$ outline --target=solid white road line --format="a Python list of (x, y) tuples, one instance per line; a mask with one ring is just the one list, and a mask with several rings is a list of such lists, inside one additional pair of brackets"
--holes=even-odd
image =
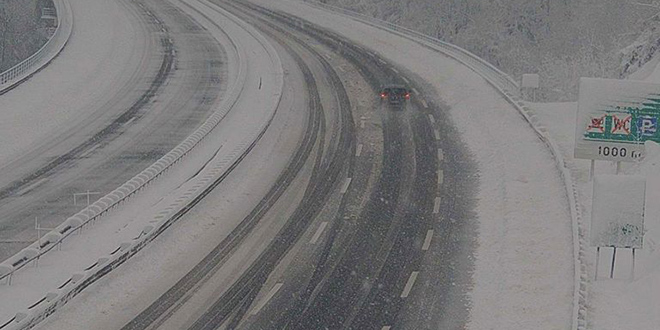
[(346, 181), (345, 181), (343, 186), (341, 190), (341, 194), (345, 194), (347, 191), (352, 180), (352, 178), (346, 178)]
[(428, 106), (427, 102), (423, 99), (419, 102), (421, 102), (424, 108), (428, 108)]
[(255, 307), (251, 312), (252, 313), (249, 314), (254, 315), (258, 314), (261, 309), (267, 304), (269, 300), (273, 298), (274, 296), (279, 290), (283, 285), (283, 283), (276, 283), (270, 291)]
[(362, 153), (363, 145), (364, 144), (359, 144), (356, 149), (356, 153), (355, 155), (356, 157), (360, 157), (361, 153)]
[(439, 185), (443, 184), (444, 180), (443, 170), (438, 170), (437, 176), (438, 178), (438, 185)]
[(440, 140), (440, 134), (438, 130), (436, 128), (434, 131), (435, 138), (436, 140)]
[(429, 249), (430, 245), (434, 232), (434, 230), (430, 229), (429, 231), (428, 229), (422, 248), (423, 251), (427, 251)]
[(413, 271), (410, 276), (408, 280), (400, 297), (403, 298), (409, 297), (408, 296), (415, 282), (419, 272), (417, 271)]
[(436, 197), (435, 199), (433, 213), (435, 214), (439, 213), (441, 202), (441, 197)]
[(444, 154), (442, 149), (438, 149), (438, 159), (439, 161), (443, 161), (444, 159)]
[(435, 119), (433, 115), (431, 114), (428, 115), (430, 121), (432, 122), (430, 123), (435, 123)]
[(322, 233), (327, 226), (328, 224), (328, 222), (322, 222), (314, 235), (310, 241), (310, 244), (316, 244)]

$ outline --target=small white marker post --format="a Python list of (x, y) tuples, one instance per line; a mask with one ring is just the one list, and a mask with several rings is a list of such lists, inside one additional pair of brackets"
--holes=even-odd
[(610, 277), (612, 280), (614, 273), (615, 265), (616, 251), (616, 247), (613, 247), (612, 261), (611, 264)]
[(635, 277), (635, 248), (632, 248), (632, 258), (631, 273), (630, 275), (631, 281), (634, 281)]
[(539, 75), (537, 74), (524, 74), (522, 75), (522, 79), (521, 90), (522, 94), (526, 96), (525, 92), (531, 90), (532, 92), (532, 101), (535, 102), (536, 100), (536, 92), (539, 87)]
[(597, 249), (596, 253), (595, 270), (595, 275), (594, 280), (597, 280), (598, 278), (598, 270), (600, 255), (600, 248), (599, 246), (595, 248)]
[(612, 248), (611, 262), (609, 270), (609, 278), (613, 280), (615, 272), (617, 249), (632, 249), (632, 262), (629, 279), (634, 280), (636, 249), (642, 248), (644, 232), (644, 214), (646, 195), (646, 178), (640, 176), (626, 175), (611, 175), (596, 175), (593, 180), (591, 232), (591, 246), (596, 247), (595, 280), (598, 280), (598, 276), (601, 247)]

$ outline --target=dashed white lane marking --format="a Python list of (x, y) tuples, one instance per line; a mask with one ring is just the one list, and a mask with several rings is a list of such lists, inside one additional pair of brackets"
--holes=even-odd
[(383, 330), (390, 330), (391, 328), (391, 326), (384, 326), (380, 329)]
[(427, 102), (423, 99), (419, 102), (421, 102), (424, 108), (428, 108), (428, 106)]
[(252, 313), (249, 314), (254, 315), (258, 314), (261, 309), (267, 304), (270, 299), (272, 299), (279, 290), (283, 285), (283, 283), (276, 283), (270, 291), (255, 307), (251, 312)]
[(341, 190), (341, 194), (345, 194), (347, 191), (349, 187), (352, 180), (352, 178), (346, 178), (346, 181), (345, 181), (343, 186)]
[(19, 191), (14, 194), (16, 195), (21, 195), (38, 186), (46, 182), (47, 178), (42, 178), (27, 186), (23, 188)]
[(356, 149), (356, 153), (355, 155), (356, 157), (360, 157), (361, 154), (363, 149), (363, 144), (359, 144)]
[(441, 202), (441, 197), (436, 197), (434, 202), (434, 206), (433, 213), (435, 214), (439, 213)]
[(395, 68), (391, 68), (392, 71), (398, 74), (399, 74), (399, 71)]
[(435, 119), (433, 115), (431, 114), (428, 115), (430, 121), (432, 122), (430, 123), (435, 123)]
[(310, 241), (310, 244), (316, 244), (322, 233), (327, 226), (328, 224), (328, 222), (322, 222), (314, 235)]
[(409, 294), (412, 289), (413, 286), (419, 273), (418, 271), (413, 271), (410, 276), (408, 280), (400, 297), (403, 298), (409, 297), (408, 296)]
[(435, 231), (431, 229), (429, 230), (428, 230), (421, 250), (426, 251), (429, 249), (430, 245), (434, 232)]
[(418, 96), (420, 93), (414, 88), (412, 88), (412, 90), (415, 94), (416, 95)]
[(408, 84), (411, 82), (407, 79), (408, 78), (402, 77), (402, 81), (403, 79), (405, 83)]
[(443, 161), (444, 159), (444, 154), (442, 149), (438, 149), (438, 159), (439, 161)]
[(436, 140), (440, 140), (440, 134), (438, 130), (436, 128), (434, 131), (435, 138)]
[(438, 185), (442, 185), (444, 181), (444, 175), (442, 170), (438, 170), (437, 177), (438, 175)]
[[(378, 61), (382, 64), (386, 64), (387, 62), (380, 58), (378, 58)], [(376, 54), (372, 55), (375, 56), (375, 55)]]
[(132, 118), (123, 124), (123, 126), (126, 126), (133, 122), (136, 118), (137, 117), (132, 117)]

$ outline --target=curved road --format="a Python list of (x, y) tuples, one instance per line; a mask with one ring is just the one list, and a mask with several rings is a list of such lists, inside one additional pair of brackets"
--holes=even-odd
[[(228, 83), (227, 59), (219, 44), (192, 20), (175, 7), (147, 0), (122, 2), (101, 5), (93, 3), (74, 5), (74, 15), (81, 18), (71, 44), (57, 61), (66, 62), (71, 57), (97, 56), (102, 60), (87, 77), (91, 93), (69, 104), (62, 95), (44, 95), (40, 102), (61, 102), (64, 106), (85, 110), (69, 122), (62, 122), (42, 140), (32, 142), (18, 158), (2, 157), (6, 164), (0, 168), (0, 253), (1, 261), (36, 239), (35, 218), (46, 228), (57, 226), (61, 221), (79, 210), (87, 200), (85, 195), (76, 196), (83, 204), (73, 205), (73, 194), (92, 191), (92, 201), (115, 188), (165, 154), (186, 137), (206, 119), (213, 105), (217, 103)], [(85, 12), (83, 6), (99, 10), (112, 5), (119, 7), (105, 13), (109, 20), (127, 21), (127, 26), (137, 30), (127, 30), (125, 35), (114, 36), (105, 56), (81, 51), (78, 38), (91, 22), (85, 15), (103, 15), (93, 11)], [(15, 92), (19, 97), (41, 83), (36, 76), (34, 82), (26, 83), (13, 91), (0, 97), (0, 102), (14, 102)], [(83, 94), (88, 93), (78, 81), (72, 80), (72, 84), (59, 87), (65, 96), (73, 87)], [(112, 64), (121, 52), (132, 54), (125, 62)], [(95, 85), (94, 79), (111, 79), (112, 85), (105, 87)], [(32, 111), (38, 104), (26, 102), (16, 110)], [(52, 71), (58, 70), (67, 63), (53, 63)], [(43, 71), (45, 81), (52, 73), (50, 67)], [(104, 72), (118, 67), (118, 72)], [(68, 117), (60, 114), (56, 120)]]
[[(459, 328), (466, 322), (467, 306), (446, 308), (465, 293), (453, 286), (458, 281), (464, 282), (471, 264), (463, 255), (471, 249), (469, 242), (455, 239), (455, 235), (472, 236), (474, 228), (466, 225), (471, 205), (468, 199), (473, 165), (463, 151), (439, 105), (426, 100), (424, 82), (342, 37), (319, 28), (312, 23), (245, 3), (191, 1), (182, 6), (206, 16), (218, 5), (258, 27), (274, 41), (291, 66), (288, 75), (301, 75), (304, 89), (288, 90), (297, 97), (307, 99), (305, 132), (284, 170), (269, 174), (278, 178), (251, 211), (224, 240), (218, 239), (205, 257), (190, 266), (191, 270), (167, 287), (153, 301), (126, 304), (142, 308), (128, 313), (136, 316), (124, 325), (124, 329), (167, 328), (214, 329), (219, 327), (320, 329), (324, 328), (385, 329), (389, 327), (422, 329), (444, 324)], [(376, 91), (383, 83), (404, 82), (414, 88), (413, 100), (402, 110), (375, 101)], [(358, 133), (354, 132), (353, 118), (360, 114)], [(220, 193), (212, 192), (203, 204), (211, 203)], [(437, 130), (440, 123), (450, 128), (446, 131)], [(422, 315), (415, 307), (424, 305)]]

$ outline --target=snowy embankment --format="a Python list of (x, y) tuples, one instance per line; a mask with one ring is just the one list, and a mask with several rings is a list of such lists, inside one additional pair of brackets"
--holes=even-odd
[[(67, 237), (60, 250), (53, 250), (32, 262), (38, 267), (22, 267), (12, 277), (12, 285), (0, 285), (0, 329), (28, 328), (61, 306), (92, 282), (131, 256), (152, 239), (153, 235), (171, 224), (177, 212), (184, 208), (243, 157), (265, 131), (273, 118), (282, 93), (283, 83), (282, 65), (277, 54), (270, 44), (253, 28), (226, 13), (218, 22), (221, 26), (215, 33), (223, 35), (218, 40), (224, 40), (225, 33), (232, 38), (231, 44), (225, 45), (236, 53), (231, 63), (238, 71), (225, 98), (216, 105), (216, 110), (198, 130), (171, 152), (131, 181), (152, 181), (140, 193), (133, 195), (129, 201), (121, 190), (112, 193), (95, 203), (102, 206), (104, 200), (125, 199), (121, 207), (79, 229), (79, 234)], [(13, 269), (12, 265), (24, 263), (20, 258), (11, 258), (2, 270)], [(83, 210), (76, 218), (86, 219), (86, 213), (96, 210), (93, 205), (89, 210)], [(157, 180), (151, 180), (166, 168), (168, 173)], [(93, 31), (100, 35), (104, 33), (102, 24), (100, 29)], [(72, 53), (71, 57), (86, 55)], [(54, 232), (51, 237), (61, 237)]]
[[(642, 330), (657, 330), (660, 324), (660, 316), (657, 312), (657, 303), (660, 296), (660, 223), (660, 206), (657, 202), (660, 198), (660, 146), (652, 142), (647, 142), (645, 159), (637, 163), (622, 163), (622, 175), (641, 175), (647, 178), (644, 248), (636, 252), (635, 279), (631, 280), (632, 255), (629, 249), (617, 250), (614, 278), (609, 278), (612, 253), (611, 249), (601, 249), (601, 253), (597, 280), (595, 280), (595, 248), (589, 248), (587, 256), (591, 284), (587, 303), (589, 328), (603, 330), (637, 329)], [(558, 143), (579, 189), (579, 200), (585, 222), (591, 222), (592, 184), (589, 180), (590, 160), (574, 159), (573, 154), (577, 102), (566, 102), (562, 103), (528, 103)], [(660, 84), (660, 67), (657, 60), (653, 60), (634, 74), (631, 78)], [(610, 162), (601, 161), (596, 163), (596, 174), (614, 174), (617, 166)]]
[(26, 80), (51, 62), (54, 58), (60, 54), (68, 42), (73, 30), (73, 16), (71, 6), (68, 0), (54, 0), (53, 3), (55, 7), (58, 23), (53, 34), (45, 44), (33, 54), (24, 60), (0, 74), (0, 94), (6, 93), (7, 91)]
[(479, 166), (479, 190), (475, 221), (479, 223), (479, 246), (475, 254), (474, 285), (470, 293), (471, 311), (468, 328), (474, 329), (567, 329), (573, 326), (575, 282), (573, 224), (565, 183), (547, 146), (514, 107), (480, 76), (460, 63), (445, 57), (439, 52), (387, 31), (356, 22), (349, 18), (291, 1), (259, 1), (264, 5), (288, 12), (345, 36), (375, 51), (382, 57), (410, 71), (431, 85), (424, 96), (440, 104), (445, 103), (456, 127), (462, 133), (461, 138)]

